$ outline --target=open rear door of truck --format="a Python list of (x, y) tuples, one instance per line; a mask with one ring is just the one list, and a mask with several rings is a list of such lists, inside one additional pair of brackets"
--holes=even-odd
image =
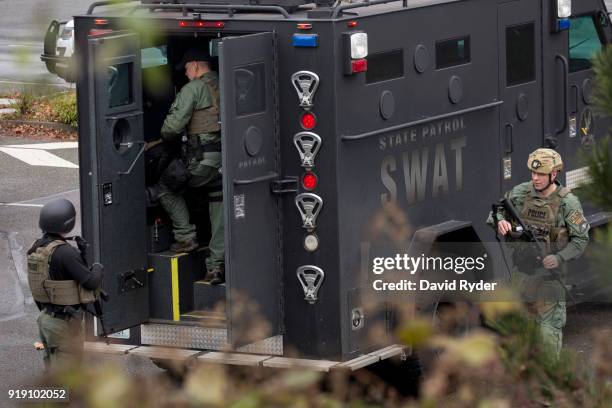
[(90, 121), (92, 128), (87, 130), (91, 140), (87, 144), (90, 150), (91, 170), (92, 229), (89, 233), (93, 248), (94, 261), (99, 262), (104, 266), (104, 276), (103, 287), (109, 296), (109, 300), (104, 306), (104, 314), (107, 331), (113, 332), (137, 325), (149, 319), (149, 299), (147, 279), (146, 215), (144, 168), (144, 156), (140, 42), (137, 35), (130, 33), (112, 33), (88, 38), (88, 68), (94, 70), (90, 86), (93, 91), (89, 97), (89, 114), (93, 116)]
[(223, 162), (222, 166), (225, 210), (226, 277), (228, 289), (227, 301), (229, 340), (235, 347), (274, 336), (280, 333), (282, 320), (280, 307), (282, 282), (280, 256), (281, 252), (279, 199), (271, 192), (270, 183), (279, 178), (278, 136), (275, 34), (268, 32), (244, 36), (224, 38), (220, 45), (219, 69), (220, 75)]

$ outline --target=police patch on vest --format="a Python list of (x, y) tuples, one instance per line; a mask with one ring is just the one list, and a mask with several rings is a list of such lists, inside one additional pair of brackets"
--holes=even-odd
[(527, 214), (530, 218), (534, 218), (538, 219), (543, 220), (545, 221), (547, 218), (548, 212), (536, 209), (530, 208), (527, 209)]
[(531, 166), (532, 169), (537, 169), (541, 167), (542, 165), (542, 163), (538, 160), (536, 159), (532, 161)]
[(571, 211), (568, 217), (568, 221), (575, 225), (577, 225), (580, 229), (582, 232), (585, 228), (586, 230), (587, 222), (585, 218), (581, 212), (577, 210), (572, 210), (574, 211)]

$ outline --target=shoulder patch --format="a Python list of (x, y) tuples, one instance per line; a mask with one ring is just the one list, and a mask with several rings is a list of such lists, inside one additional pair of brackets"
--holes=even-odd
[(571, 223), (580, 227), (581, 227), (586, 224), (587, 224), (587, 222), (584, 216), (580, 211), (576, 210), (572, 210), (569, 214), (567, 218), (567, 220)]

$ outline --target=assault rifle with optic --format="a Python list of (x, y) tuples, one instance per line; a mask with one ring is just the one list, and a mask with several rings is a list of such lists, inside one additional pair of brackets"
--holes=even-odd
[[(537, 259), (540, 261), (549, 254), (546, 247), (542, 241), (538, 240), (533, 230), (525, 224), (518, 212), (509, 199), (504, 198), (500, 200), (499, 205), (493, 205), (493, 210), (494, 220), (496, 220), (495, 214), (496, 214), (503, 208), (508, 216), (512, 218), (521, 228), (520, 234), (512, 233), (512, 237), (519, 238), (531, 244), (535, 251), (539, 255)], [(568, 298), (575, 304), (576, 300), (571, 294), (561, 279), (558, 269), (554, 268), (555, 269), (545, 269), (561, 286), (564, 290)]]

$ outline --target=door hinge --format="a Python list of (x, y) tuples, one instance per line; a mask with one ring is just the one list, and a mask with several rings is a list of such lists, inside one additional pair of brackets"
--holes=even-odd
[(298, 177), (289, 176), (283, 179), (279, 179), (271, 182), (271, 189), (272, 193), (277, 194), (294, 193), (298, 193)]

